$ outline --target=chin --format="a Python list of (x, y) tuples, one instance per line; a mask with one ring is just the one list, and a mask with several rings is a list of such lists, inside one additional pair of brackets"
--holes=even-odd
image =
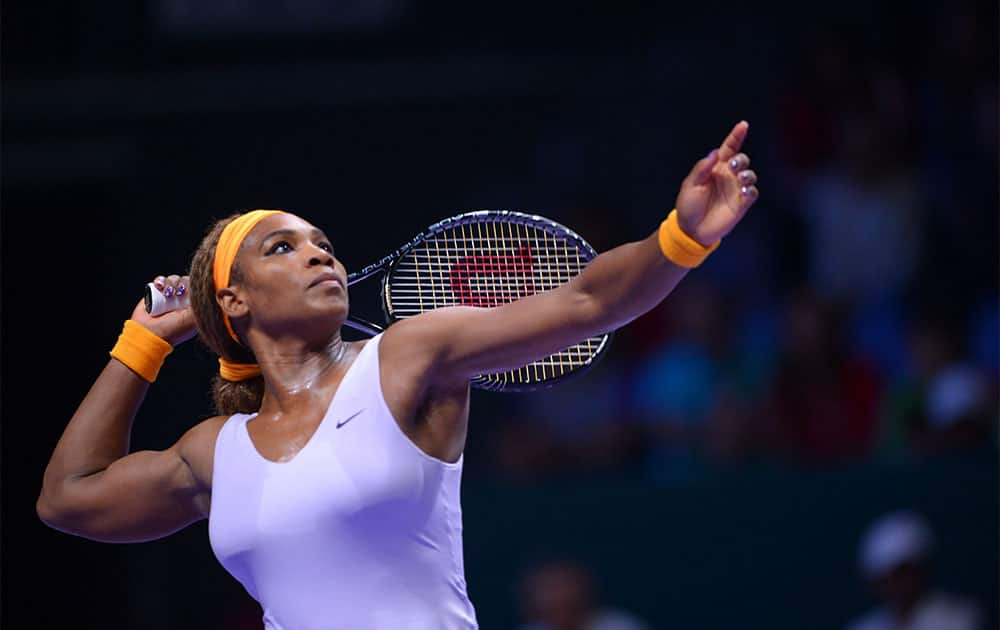
[(327, 305), (327, 307), (323, 309), (324, 316), (341, 321), (346, 320), (349, 313), (349, 305), (346, 300), (343, 300), (331, 305)]

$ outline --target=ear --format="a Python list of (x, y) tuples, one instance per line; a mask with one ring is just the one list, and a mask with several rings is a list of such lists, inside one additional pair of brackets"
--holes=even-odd
[(235, 290), (231, 287), (219, 289), (216, 293), (216, 300), (222, 310), (231, 320), (246, 315), (249, 309), (247, 303), (241, 298), (239, 290)]

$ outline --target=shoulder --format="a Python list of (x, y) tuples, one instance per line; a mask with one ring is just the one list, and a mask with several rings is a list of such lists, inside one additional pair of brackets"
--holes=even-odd
[[(500, 309), (459, 306), (449, 306), (435, 309), (396, 321), (382, 333), (379, 348), (380, 359), (397, 367), (401, 366), (419, 376), (423, 376), (441, 365), (445, 358), (453, 352), (458, 333), (462, 331), (468, 332), (471, 327), (483, 327), (482, 317)], [(456, 379), (454, 384), (459, 385), (468, 379)]]
[(387, 347), (402, 346), (402, 348), (411, 348), (415, 345), (425, 352), (436, 344), (454, 335), (456, 328), (467, 324), (483, 313), (487, 313), (493, 309), (456, 305), (436, 308), (413, 316), (397, 320), (381, 334), (382, 339), (380, 346)]
[(183, 449), (197, 449), (203, 447), (207, 441), (213, 444), (222, 427), (231, 416), (227, 416), (223, 415), (210, 417), (200, 422), (186, 431), (177, 444)]
[(188, 465), (201, 486), (206, 489), (210, 488), (211, 483), (215, 444), (220, 431), (230, 416), (215, 416), (204, 420), (187, 430), (177, 443), (176, 449), (179, 455)]
[(419, 377), (425, 374), (435, 363), (449, 324), (443, 313), (426, 312), (416, 316), (396, 321), (381, 334), (378, 344), (379, 359), (384, 373), (386, 368), (390, 368), (395, 378)]

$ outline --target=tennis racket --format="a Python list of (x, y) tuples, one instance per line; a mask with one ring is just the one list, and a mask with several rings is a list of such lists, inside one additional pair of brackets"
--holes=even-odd
[[(438, 221), (388, 255), (348, 276), (348, 287), (376, 277), (381, 277), (380, 300), (383, 320), (380, 324), (351, 314), (345, 322), (347, 326), (370, 337), (379, 334), (396, 321), (439, 308), (458, 305), (491, 308), (560, 286), (579, 273), (598, 254), (583, 238), (565, 226), (542, 216), (506, 210), (484, 210), (464, 213)], [(586, 339), (572, 346), (516, 369), (475, 376), (471, 381), (472, 387), (499, 392), (521, 392), (542, 389), (587, 372), (608, 349), (613, 332), (607, 332)], [(146, 287), (146, 310), (153, 313), (158, 303), (158, 291), (151, 284)]]

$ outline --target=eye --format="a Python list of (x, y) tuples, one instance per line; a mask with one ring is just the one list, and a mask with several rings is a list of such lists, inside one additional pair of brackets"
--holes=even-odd
[(334, 253), (334, 249), (331, 243), (325, 241), (323, 242), (322, 242), (318, 245), (320, 248), (325, 250), (332, 254)]
[(278, 241), (269, 248), (266, 255), (271, 255), (279, 253), (284, 253), (293, 249), (291, 245), (288, 241)]

